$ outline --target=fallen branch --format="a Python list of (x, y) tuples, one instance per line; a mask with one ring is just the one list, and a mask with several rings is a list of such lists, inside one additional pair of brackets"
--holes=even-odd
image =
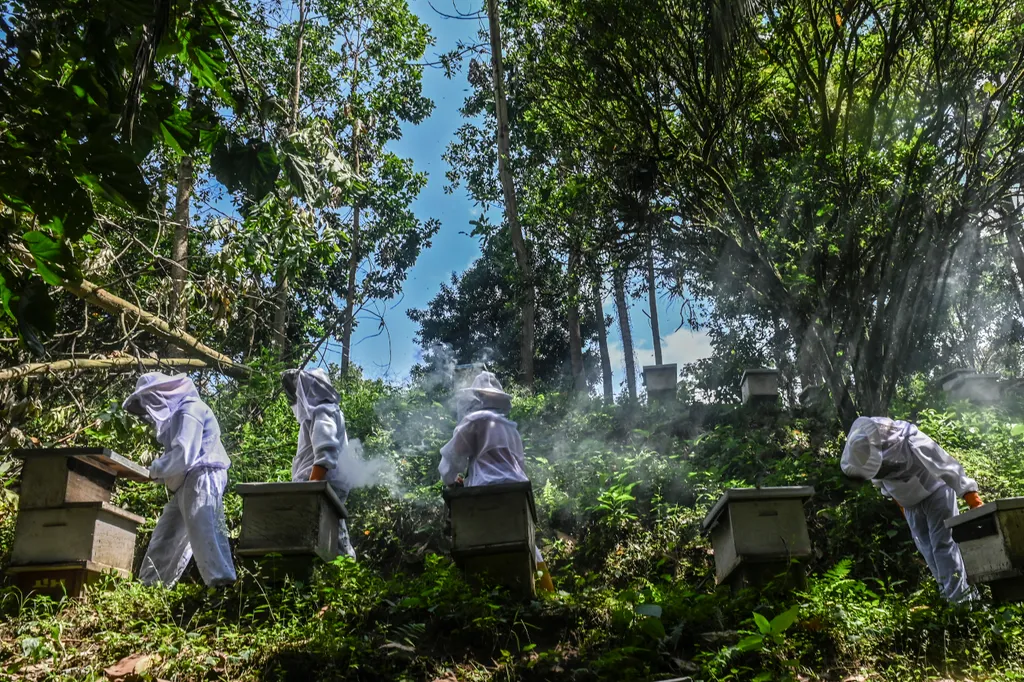
[(81, 370), (102, 370), (112, 372), (121, 372), (130, 371), (140, 367), (153, 369), (168, 368), (197, 370), (210, 368), (209, 364), (202, 360), (194, 358), (137, 358), (130, 356), (121, 357), (90, 359), (72, 359), (41, 363), (29, 363), (0, 370), (0, 382), (17, 380), (27, 376)]
[[(250, 368), (236, 363), (227, 356), (203, 344), (200, 340), (185, 332), (174, 328), (163, 319), (85, 280), (77, 282), (65, 281), (64, 288), (81, 299), (114, 315), (127, 315), (151, 333), (182, 351), (191, 358), (200, 360), (207, 365), (237, 379), (246, 379), (251, 372)], [(161, 360), (166, 364), (170, 360)]]

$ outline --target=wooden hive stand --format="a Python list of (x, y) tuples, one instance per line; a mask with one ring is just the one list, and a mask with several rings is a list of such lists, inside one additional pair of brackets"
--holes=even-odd
[(734, 591), (764, 584), (783, 573), (790, 582), (798, 584), (803, 580), (802, 567), (793, 561), (808, 557), (812, 551), (803, 506), (814, 493), (813, 486), (727, 489), (709, 512), (702, 523), (702, 530), (711, 537), (716, 569), (716, 584), (728, 583)]
[(347, 518), (347, 511), (330, 484), (325, 481), (307, 482), (257, 483), (238, 484), (236, 491), (243, 499), (241, 530), (236, 553), (243, 560), (243, 564), (260, 580), (272, 583), (288, 577), (307, 579), (318, 561), (331, 562), (339, 555), (338, 534), (340, 520)]
[(992, 591), (993, 600), (998, 603), (1019, 602), (1024, 601), (1024, 497), (998, 499), (945, 521), (946, 527), (951, 529), (953, 539), (958, 543), (967, 574), (968, 582), (974, 585), (988, 584)]
[(469, 576), (489, 575), (491, 579), (508, 588), (514, 595), (524, 598), (535, 597), (535, 578), (536, 570), (535, 537), (536, 514), (531, 482), (496, 485), (448, 488), (442, 493), (450, 511), (452, 539), (452, 556), (458, 566)]
[(19, 497), (19, 511), (8, 574), (12, 583), (24, 591), (45, 594), (54, 598), (83, 596), (85, 585), (96, 582), (104, 573), (129, 579), (132, 574), (137, 528), (145, 519), (110, 504), (115, 481), (120, 478), (138, 481), (150, 481), (148, 470), (105, 448), (52, 448), (18, 450), (12, 453), (23, 461)]

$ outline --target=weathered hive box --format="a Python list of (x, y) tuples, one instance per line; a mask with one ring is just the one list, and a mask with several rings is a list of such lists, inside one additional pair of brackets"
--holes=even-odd
[(779, 371), (772, 369), (749, 369), (744, 371), (741, 380), (741, 390), (742, 402), (746, 404), (752, 402), (770, 402), (778, 400), (779, 390)]
[(957, 370), (946, 375), (939, 380), (947, 397), (951, 402), (968, 401), (975, 404), (983, 405), (996, 403), (1000, 400), (1002, 392), (999, 383), (999, 376), (991, 374), (979, 374), (969, 370)]
[(994, 599), (999, 602), (1024, 601), (1024, 497), (996, 500), (945, 521), (960, 549), (969, 582), (973, 584), (987, 584), (991, 587)]
[(126, 576), (130, 575), (132, 569), (137, 528), (145, 519), (105, 502), (76, 502), (52, 508), (20, 510), (18, 517), (11, 554), (11, 567), (37, 566), (41, 567), (72, 563), (93, 564)]
[(134, 558), (137, 529), (144, 519), (110, 504), (114, 483), (120, 477), (138, 481), (149, 481), (148, 470), (109, 450), (101, 448), (52, 448), (14, 451), (14, 455), (23, 460), (20, 485), (19, 510), (8, 573), (12, 582), (23, 590), (47, 594), (56, 598), (66, 595), (75, 598), (80, 597), (86, 584), (97, 581), (104, 573), (130, 578)]
[(649, 398), (653, 400), (672, 400), (677, 395), (677, 383), (678, 371), (677, 364), (670, 364), (643, 366), (643, 378)]
[(99, 448), (53, 448), (49, 449), (25, 449), (13, 451), (14, 456), (23, 460), (20, 483), (19, 506), (21, 510), (58, 507), (70, 503), (110, 501), (115, 481), (119, 477), (137, 481), (149, 481), (149, 473), (147, 469), (107, 449)]
[(66, 596), (72, 598), (80, 598), (84, 593), (86, 586), (98, 582), (106, 575), (122, 578), (130, 578), (130, 573), (90, 562), (84, 561), (47, 565), (13, 566), (8, 569), (11, 583), (25, 594), (33, 593), (48, 596), (56, 600)]
[(243, 499), (241, 529), (236, 554), (243, 557), (261, 557), (270, 554), (288, 555), (311, 560), (318, 557), (329, 562), (339, 555), (338, 539), (339, 521), (347, 516), (346, 509), (329, 483), (325, 481), (305, 482), (251, 483), (236, 485), (236, 491)]
[(814, 493), (813, 486), (728, 489), (711, 509), (702, 523), (703, 532), (710, 534), (715, 560), (717, 585), (729, 581), (735, 587), (741, 587), (789, 568), (792, 559), (811, 555), (811, 547), (803, 505)]
[(536, 513), (530, 482), (497, 485), (453, 488), (444, 491), (444, 498), (450, 509), (452, 536), (452, 554), (457, 564), (469, 575), (487, 574), (518, 596), (530, 597), (535, 594), (534, 582), (536, 569), (535, 538)]

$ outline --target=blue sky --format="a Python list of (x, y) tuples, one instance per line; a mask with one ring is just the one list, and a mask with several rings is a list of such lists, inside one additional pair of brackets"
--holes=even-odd
[[(377, 320), (366, 318), (353, 334), (352, 358), (368, 376), (403, 381), (419, 358), (420, 350), (414, 339), (417, 326), (407, 318), (406, 309), (424, 307), (453, 272), (461, 272), (477, 258), (480, 252), (479, 240), (467, 235), (471, 228), (469, 221), (480, 213), (463, 189), (447, 195), (444, 191), (446, 164), (441, 155), (464, 121), (458, 111), (470, 89), (464, 71), (449, 81), (441, 69), (427, 68), (424, 77), (424, 91), (435, 103), (432, 117), (418, 126), (406, 126), (402, 140), (392, 144), (391, 149), (403, 157), (412, 158), (417, 170), (429, 173), (428, 184), (414, 205), (414, 210), (422, 219), (437, 218), (442, 225), (430, 248), (423, 251), (409, 274), (402, 296), (395, 300), (376, 303), (375, 308), (383, 311), (389, 333), (378, 335)], [(685, 329), (675, 331), (679, 324), (678, 308), (662, 294), (659, 299), (665, 361), (683, 363), (705, 356), (709, 351), (706, 335)], [(437, 43), (428, 53), (429, 58), (454, 48), (460, 39), (469, 42), (474, 41), (481, 22), (445, 18), (437, 14), (425, 0), (410, 0), (411, 7), (431, 29)], [(645, 313), (646, 301), (633, 301), (631, 315), (638, 365), (653, 364), (651, 334)], [(623, 381), (623, 357), (617, 324), (609, 330), (616, 387)], [(451, 10), (451, 0), (437, 0), (434, 5), (443, 11)], [(337, 361), (338, 347), (335, 342), (326, 362)], [(459, 6), (466, 11), (477, 4), (459, 0)], [(611, 315), (612, 308), (609, 300), (605, 310)]]

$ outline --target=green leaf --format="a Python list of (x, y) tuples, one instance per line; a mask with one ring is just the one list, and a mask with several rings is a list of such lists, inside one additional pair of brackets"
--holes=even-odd
[(666, 636), (666, 632), (662, 621), (658, 618), (648, 616), (643, 618), (640, 622), (640, 629), (646, 634), (656, 640), (664, 639)]
[(656, 604), (640, 604), (635, 607), (636, 614), (657, 618), (661, 618), (663, 610), (661, 606)]
[(758, 629), (762, 635), (768, 635), (771, 631), (771, 625), (765, 617), (754, 611), (753, 617)]
[(799, 610), (799, 606), (793, 606), (792, 608), (774, 617), (770, 624), (770, 629), (772, 634), (780, 634), (789, 628), (797, 621)]
[(537, 645), (535, 643), (531, 643), (522, 648), (521, 651), (524, 653), (531, 651), (536, 648)]
[(1024, 434), (1024, 423), (1019, 424), (1012, 425), (1011, 432), (1011, 436), (1016, 437)]
[(48, 283), (59, 287), (64, 280), (70, 278), (73, 267), (73, 256), (64, 242), (55, 240), (40, 231), (31, 231), (24, 234), (22, 238), (32, 254), (36, 264), (36, 269), (40, 276)]
[(764, 639), (762, 635), (753, 634), (743, 638), (737, 644), (735, 648), (739, 651), (744, 652), (750, 652), (759, 650), (763, 648), (763, 643)]

